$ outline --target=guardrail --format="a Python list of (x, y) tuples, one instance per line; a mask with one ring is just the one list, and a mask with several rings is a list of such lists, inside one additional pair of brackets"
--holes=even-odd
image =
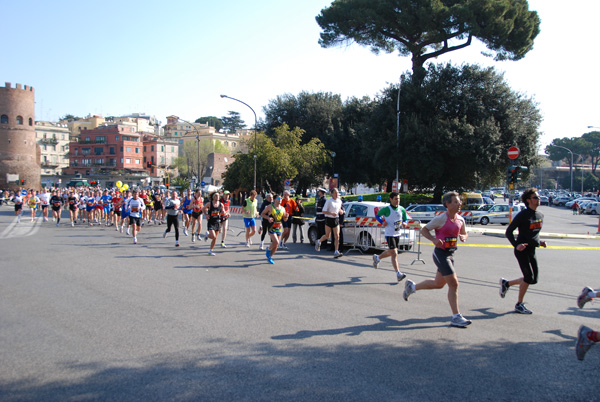
[[(346, 232), (352, 231), (353, 235), (352, 247), (345, 252), (360, 251), (362, 254), (370, 249), (375, 249), (383, 251), (388, 249), (384, 227), (374, 218), (358, 217), (353, 219), (345, 219), (345, 228), (354, 228), (351, 230), (346, 230)], [(411, 265), (418, 261), (425, 263), (420, 257), (421, 252), (420, 247), (421, 233), (420, 235), (421, 223), (417, 220), (411, 220), (407, 222), (407, 227), (400, 230), (399, 251), (403, 253), (410, 253), (417, 254), (417, 258), (413, 261)]]

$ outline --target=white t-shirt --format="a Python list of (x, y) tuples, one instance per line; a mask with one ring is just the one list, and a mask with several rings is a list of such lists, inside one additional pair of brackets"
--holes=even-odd
[(339, 216), (339, 212), (342, 207), (342, 200), (339, 198), (335, 199), (331, 198), (326, 201), (322, 211), (332, 213), (335, 215), (333, 217), (329, 214), (324, 215), (331, 218)]
[(50, 195), (50, 194), (46, 192), (40, 194), (39, 197), (40, 200), (42, 205), (49, 205)]

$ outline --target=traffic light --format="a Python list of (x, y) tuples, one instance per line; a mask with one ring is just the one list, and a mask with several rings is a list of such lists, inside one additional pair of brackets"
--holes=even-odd
[(26, 180), (25, 179), (21, 179), (19, 183), (22, 187), (23, 186), (26, 184)]
[(529, 169), (525, 166), (517, 166), (516, 177), (515, 181), (517, 182), (522, 180), (522, 173), (526, 173), (528, 170)]
[(517, 172), (518, 166), (512, 165), (507, 168), (507, 182), (510, 183), (515, 183), (517, 175)]
[(147, 164), (147, 169), (152, 169), (152, 166), (150, 161), (148, 161)]
[(91, 179), (90, 184), (93, 187), (97, 187), (98, 185), (98, 181), (94, 180), (92, 180)]

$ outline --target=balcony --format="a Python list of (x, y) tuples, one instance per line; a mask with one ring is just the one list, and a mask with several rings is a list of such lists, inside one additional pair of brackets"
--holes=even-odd
[(53, 169), (59, 167), (59, 164), (56, 162), (46, 161), (42, 161), (40, 165), (41, 168), (49, 169)]
[(42, 144), (56, 145), (58, 142), (59, 141), (55, 138), (42, 138), (40, 141), (41, 145)]

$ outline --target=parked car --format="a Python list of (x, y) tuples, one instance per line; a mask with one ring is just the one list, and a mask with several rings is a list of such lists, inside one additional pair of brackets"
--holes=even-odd
[(548, 206), (549, 204), (549, 198), (546, 196), (540, 195), (540, 205), (544, 205)]
[(600, 203), (596, 201), (592, 201), (588, 203), (586, 203), (584, 210), (585, 214), (588, 214), (595, 215), (599, 212), (597, 212), (597, 208)]
[(483, 201), (485, 205), (494, 205), (495, 203), (495, 202), (492, 198), (485, 196), (483, 196)]
[(580, 206), (581, 207), (582, 202), (585, 201), (598, 201), (598, 199), (594, 197), (582, 197), (566, 202), (564, 206), (571, 209), (575, 202), (577, 202)]
[[(487, 225), (489, 223), (493, 223), (505, 225), (509, 223), (509, 205), (505, 204), (500, 205), (496, 205), (492, 206), (489, 210), (485, 211), (477, 210), (479, 211), (473, 211), (472, 223), (479, 223), (483, 225)], [(526, 208), (525, 204), (517, 204), (513, 206), (512, 212), (514, 217), (517, 213)]]
[(553, 204), (559, 206), (565, 206), (566, 203), (572, 200), (573, 199), (569, 196), (561, 195), (559, 196), (553, 200)]
[[(372, 248), (381, 249), (387, 249), (387, 244), (384, 234), (384, 228), (376, 226), (368, 227), (356, 227), (356, 218), (374, 218), (379, 210), (389, 204), (381, 202), (359, 201), (352, 201), (343, 204), (345, 215), (344, 224), (342, 228), (343, 240), (344, 244), (351, 245), (356, 243), (363, 252), (365, 252)], [(415, 240), (414, 230), (404, 230), (400, 236), (399, 245), (399, 250), (410, 250)], [(308, 233), (308, 237), (311, 245), (315, 244), (318, 237), (318, 232), (316, 224), (314, 220), (309, 222)]]
[(432, 220), (436, 215), (436, 211), (446, 211), (446, 208), (441, 204), (412, 204), (406, 208), (407, 211), (412, 219), (418, 220), (422, 222), (428, 222)]

